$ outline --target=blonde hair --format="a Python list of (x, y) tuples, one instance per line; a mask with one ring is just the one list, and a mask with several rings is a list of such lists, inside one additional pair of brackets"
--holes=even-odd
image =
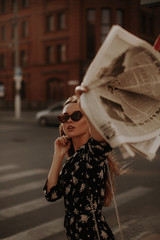
[[(65, 106), (71, 103), (77, 103), (77, 99), (75, 95), (74, 95), (70, 97), (66, 100), (66, 101), (63, 106), (63, 110)], [(69, 140), (71, 141), (71, 145), (68, 151), (68, 157), (72, 156), (75, 152), (74, 147), (72, 141), (73, 140)], [(60, 124), (59, 129), (60, 136), (66, 135), (65, 134), (63, 128), (63, 124)]]
[[(107, 163), (108, 169), (110, 176), (110, 178), (108, 174), (107, 178), (105, 190), (104, 203), (103, 205), (106, 206), (110, 205), (110, 204), (112, 201), (113, 196), (112, 191), (112, 186), (114, 191), (115, 189), (115, 183), (114, 179), (115, 175), (121, 175), (122, 173), (122, 172), (119, 165), (118, 161), (110, 154), (108, 154), (107, 159)], [(78, 102), (76, 96), (74, 95), (70, 97), (69, 97), (65, 103), (64, 104), (63, 108), (67, 105), (71, 103), (76, 103)], [(68, 152), (68, 157), (72, 156), (75, 152), (73, 144), (71, 139), (71, 146)], [(60, 124), (59, 131), (61, 136), (65, 135), (62, 124)]]
[(119, 163), (116, 159), (112, 154), (113, 153), (109, 153), (107, 157), (107, 161), (108, 173), (105, 189), (104, 203), (102, 204), (105, 206), (109, 206), (111, 204), (113, 197), (113, 192), (115, 192), (115, 176), (120, 176), (123, 172), (124, 174), (125, 170), (123, 171), (122, 172), (122, 168), (121, 168)]

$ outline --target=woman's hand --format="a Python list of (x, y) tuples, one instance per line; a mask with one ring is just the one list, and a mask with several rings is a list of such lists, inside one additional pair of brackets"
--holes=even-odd
[(66, 155), (71, 145), (71, 143), (70, 139), (66, 136), (60, 136), (62, 137), (58, 137), (55, 141), (54, 148), (55, 146), (55, 154), (57, 154), (63, 157), (65, 156), (65, 153)]
[[(100, 142), (104, 142), (105, 141), (103, 137), (102, 136), (93, 125), (91, 121), (88, 118), (83, 110), (82, 109), (81, 110), (85, 116), (86, 117), (90, 128), (91, 136), (96, 140)], [(77, 98), (78, 104), (79, 102), (79, 107), (81, 108), (80, 103), (79, 99), (80, 99), (81, 94), (84, 93), (88, 92), (88, 88), (87, 87), (83, 85), (83, 82), (81, 85), (76, 87), (75, 90), (75, 94)]]
[(49, 192), (51, 188), (57, 184), (58, 178), (60, 171), (63, 159), (65, 155), (68, 151), (70, 147), (71, 143), (68, 137), (66, 136), (61, 136), (63, 137), (58, 137), (55, 141), (54, 145), (55, 149), (52, 163), (48, 176), (47, 188), (47, 192)]
[(75, 88), (75, 94), (77, 98), (78, 102), (79, 101), (81, 94), (84, 93), (88, 92), (88, 88), (86, 86), (82, 85), (78, 86)]

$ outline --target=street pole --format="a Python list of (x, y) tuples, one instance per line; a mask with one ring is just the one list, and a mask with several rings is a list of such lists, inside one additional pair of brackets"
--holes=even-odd
[(17, 120), (21, 118), (21, 98), (20, 94), (22, 78), (22, 73), (21, 69), (19, 65), (19, 46), (18, 29), (18, 7), (17, 0), (15, 1), (14, 10), (15, 26), (14, 30), (15, 54), (15, 65), (14, 74), (15, 88), (15, 92), (14, 107), (15, 117)]

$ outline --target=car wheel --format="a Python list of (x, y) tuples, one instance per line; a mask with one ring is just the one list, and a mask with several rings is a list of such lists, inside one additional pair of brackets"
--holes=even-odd
[(45, 117), (41, 117), (39, 120), (39, 124), (42, 126), (46, 126), (47, 124), (48, 123), (46, 118)]

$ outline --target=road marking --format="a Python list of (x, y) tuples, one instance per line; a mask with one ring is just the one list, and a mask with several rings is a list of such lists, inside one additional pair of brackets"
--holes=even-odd
[(8, 188), (6, 189), (8, 190), (1, 190), (0, 193), (0, 198), (2, 198), (15, 195), (16, 194), (23, 193), (29, 191), (34, 190), (39, 188), (42, 189), (45, 182), (46, 181), (38, 180), (40, 181), (35, 181), (30, 183), (24, 184), (23, 184), (19, 186)]
[(64, 229), (63, 225), (64, 219), (65, 218), (59, 218), (55, 220), (54, 220), (38, 226), (25, 231), (19, 233), (9, 237), (5, 238), (2, 239), (5, 240), (20, 240), (24, 239), (31, 240), (40, 240), (46, 237), (48, 237), (54, 234), (56, 234), (63, 231)]
[[(129, 240), (138, 240), (147, 239), (145, 237), (149, 236), (151, 233), (150, 231), (144, 231), (146, 232), (139, 233), (137, 237), (132, 238)], [(153, 238), (153, 240), (154, 240), (154, 239)]]
[(30, 201), (24, 203), (18, 204), (14, 206), (0, 210), (0, 220), (2, 220), (13, 217), (30, 212), (36, 210), (40, 208), (45, 207), (49, 205), (49, 202), (46, 201), (45, 198), (40, 198)]
[(0, 172), (8, 170), (16, 169), (20, 167), (19, 166), (14, 164), (9, 164), (7, 165), (1, 165), (0, 168)]
[[(121, 224), (121, 229), (124, 230), (128, 228), (130, 224), (131, 225), (132, 225), (138, 221), (135, 219), (132, 220), (128, 221), (125, 223)], [(112, 230), (115, 236), (118, 232), (119, 234), (119, 227), (117, 227), (113, 229)]]
[[(23, 239), (32, 240), (40, 240), (51, 235), (64, 231), (63, 223), (64, 219), (64, 217), (62, 217), (57, 219), (38, 226), (19, 233), (4, 239), (2, 240), (19, 240)], [(30, 212), (34, 210), (48, 205), (45, 199), (44, 198), (42, 202), (42, 199), (36, 199), (32, 201), (30, 201), (30, 202), (17, 205), (16, 206), (1, 210), (0, 212), (0, 216), (4, 219), (28, 212)], [(142, 187), (138, 187), (123, 193), (119, 194), (116, 198), (119, 206), (123, 204), (141, 196), (151, 191), (151, 189)], [(130, 222), (125, 223), (122, 225), (122, 229), (128, 228), (127, 227), (127, 225), (132, 223), (133, 224), (135, 220), (131, 220)], [(114, 233), (118, 233), (118, 228), (114, 229)], [(109, 207), (113, 209), (114, 206)], [(103, 211), (106, 212), (107, 210)]]
[(0, 176), (0, 183), (2, 183), (10, 181), (15, 180), (26, 177), (34, 175), (37, 175), (48, 172), (48, 170), (42, 169), (32, 169), (34, 170), (20, 171), (15, 173), (3, 175), (4, 176)]
[[(122, 205), (126, 203), (144, 195), (151, 191), (151, 188), (148, 188), (140, 186), (135, 188), (134, 188), (118, 195), (116, 197), (116, 201), (118, 206)], [(114, 207), (114, 205), (112, 205), (106, 208), (103, 208), (103, 212), (105, 213), (111, 209), (115, 208)]]

